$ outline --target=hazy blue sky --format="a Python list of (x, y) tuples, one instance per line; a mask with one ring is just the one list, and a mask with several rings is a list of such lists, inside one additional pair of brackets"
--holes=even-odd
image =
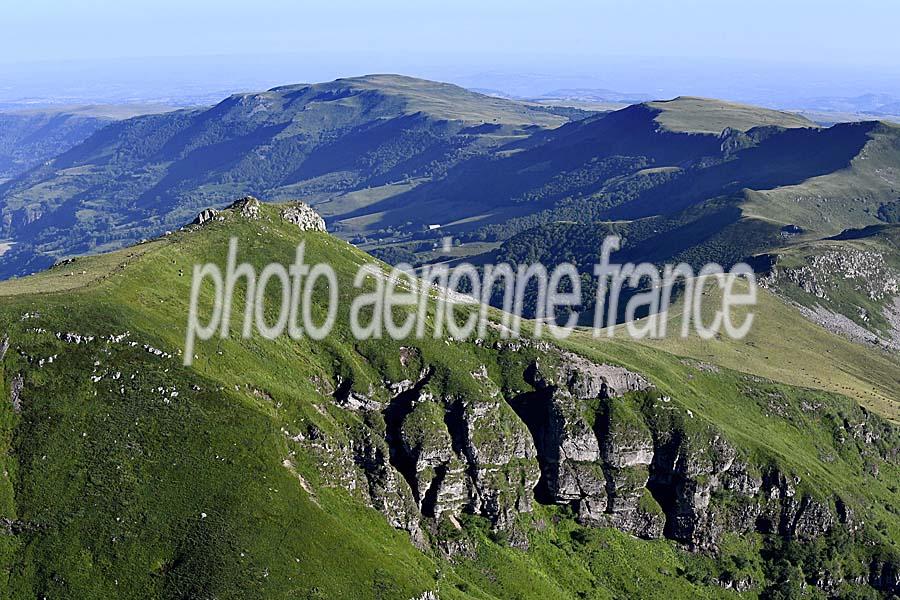
[[(218, 57), (210, 60), (129, 63), (125, 71), (143, 63), (159, 77), (173, 64), (174, 77), (192, 78), (214, 88), (321, 79), (379, 71), (405, 72), (470, 82), (492, 82), (489, 73), (569, 75), (564, 81), (610, 87), (632, 86), (630, 91), (665, 92), (730, 74), (731, 83), (762, 87), (802, 82), (854, 91), (886, 91), (898, 74), (900, 3), (893, 0), (641, 0), (550, 2), (383, 0), (378, 2), (257, 0), (78, 0), (28, 0), (6, 3), (2, 11), (3, 34), (0, 38), (0, 85), (8, 88), (54, 71), (28, 64), (37, 61), (80, 60), (83, 84), (118, 82), (116, 67), (103, 66), (112, 59), (151, 57)], [(632, 76), (631, 64), (648, 66), (639, 76)], [(228, 56), (257, 58), (227, 61)]]
[(4, 3), (0, 56), (13, 60), (237, 53), (253, 49), (260, 52), (318, 50), (327, 45), (346, 51), (366, 50), (393, 56), (422, 51), (440, 55), (512, 54), (550, 52), (569, 55), (594, 54), (632, 54), (784, 59), (813, 63), (833, 61), (879, 65), (897, 63), (900, 4), (892, 0), (676, 0), (542, 2), (386, 0), (376, 2), (259, 0), (78, 0), (31, 0)]

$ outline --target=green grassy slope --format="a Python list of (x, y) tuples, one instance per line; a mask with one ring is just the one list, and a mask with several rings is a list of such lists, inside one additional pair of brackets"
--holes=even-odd
[[(895, 421), (900, 419), (900, 362), (895, 355), (859, 345), (828, 331), (804, 318), (794, 307), (765, 289), (758, 289), (758, 304), (751, 309), (735, 308), (735, 318), (737, 322), (751, 310), (755, 314), (753, 327), (743, 340), (734, 340), (726, 336), (705, 340), (698, 337), (692, 328), (687, 338), (679, 337), (683, 313), (681, 302), (672, 306), (668, 315), (668, 330), (679, 334), (662, 339), (644, 339), (640, 344), (671, 353), (787, 384), (845, 395), (852, 398), (869, 409)], [(713, 308), (719, 298), (718, 290), (710, 287), (704, 300), (704, 318), (711, 321)], [(577, 339), (591, 340), (589, 333), (579, 333)], [(625, 336), (624, 326), (619, 326), (617, 337)]]
[[(858, 228), (882, 223), (877, 214), (882, 205), (894, 203), (900, 198), (900, 126), (881, 122), (867, 134), (868, 139), (857, 155), (843, 168), (832, 173), (819, 175), (794, 184), (746, 192), (742, 208), (745, 214), (785, 224), (794, 224), (823, 236), (835, 235), (848, 228)], [(870, 127), (870, 123), (859, 126)]]
[[(812, 311), (818, 311), (820, 318), (832, 329), (859, 341), (866, 341), (896, 351), (900, 332), (900, 324), (895, 314), (898, 310), (897, 299), (900, 295), (900, 226), (883, 224), (848, 231), (832, 238), (798, 243), (768, 257), (769, 261), (774, 261), (765, 279), (766, 284), (778, 293), (791, 301)], [(829, 318), (829, 314), (842, 316), (837, 318)]]
[(704, 133), (717, 135), (727, 128), (743, 131), (762, 126), (776, 126), (788, 128), (797, 127), (816, 127), (815, 123), (799, 115), (752, 106), (704, 98), (682, 96), (672, 100), (648, 102), (647, 106), (659, 111), (655, 121), (668, 130), (682, 132)]
[[(755, 535), (744, 541), (726, 538), (720, 557), (685, 553), (669, 540), (641, 541), (614, 530), (579, 527), (565, 507), (539, 506), (521, 522), (531, 544), (527, 552), (512, 547), (475, 516), (465, 522), (459, 537), (474, 550), (447, 561), (435, 547), (421, 551), (361, 499), (362, 490), (346, 491), (347, 468), (327, 452), (350, 444), (351, 432), (367, 427), (358, 413), (337, 407), (328, 390), (339, 374), (361, 393), (410, 376), (417, 367), (403, 365), (399, 341), (355, 342), (346, 327), (349, 296), (343, 295), (337, 330), (323, 342), (231, 338), (200, 343), (193, 368), (180, 366), (192, 265), (210, 260), (222, 261), (229, 237), (239, 237), (241, 257), (256, 265), (292, 261), (295, 244), (305, 239), (308, 264), (328, 260), (341, 276), (343, 294), (350, 293), (348, 279), (369, 257), (325, 233), (301, 233), (279, 219), (276, 207), (263, 207), (260, 221), (247, 222), (230, 213), (196, 231), (183, 231), (133, 249), (77, 260), (37, 276), (0, 285), (0, 327), (11, 343), (0, 364), (3, 393), (10, 397), (18, 374), (24, 374), (20, 413), (7, 401), (0, 409), (0, 442), (4, 446), (0, 506), (12, 534), (0, 537), (3, 568), (0, 587), (9, 597), (148, 598), (411, 598), (436, 589), (442, 598), (614, 598), (733, 597), (717, 581), (748, 577), (757, 584), (746, 596), (756, 597), (765, 579), (782, 577), (760, 554), (765, 538)], [(640, 371), (693, 416), (722, 430), (747, 453), (802, 476), (805, 487), (843, 496), (873, 527), (873, 539), (898, 540), (898, 522), (884, 507), (897, 506), (897, 466), (855, 445), (840, 444), (835, 436), (842, 419), (860, 419), (859, 410), (839, 396), (757, 380), (735, 372), (702, 370), (668, 353), (632, 344), (575, 339), (572, 346), (587, 354)], [(434, 393), (478, 394), (467, 375), (485, 364), (490, 377), (502, 382), (512, 374), (493, 350), (475, 344), (426, 339), (413, 342), (423, 361), (435, 369)], [(843, 574), (870, 551), (854, 545), (832, 566)], [(812, 414), (800, 408), (812, 402), (822, 408)], [(76, 343), (67, 332), (94, 338)]]

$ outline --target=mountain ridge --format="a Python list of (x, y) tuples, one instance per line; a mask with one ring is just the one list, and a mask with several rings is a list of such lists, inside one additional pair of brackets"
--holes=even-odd
[[(2, 461), (10, 475), (0, 487), (0, 510), (11, 531), (0, 551), (6, 583), (16, 596), (71, 593), (83, 598), (188, 596), (420, 598), (427, 592), (446, 600), (646, 596), (728, 598), (732, 587), (756, 596), (804, 587), (831, 594), (896, 593), (900, 553), (894, 546), (900, 524), (895, 515), (898, 429), (839, 395), (795, 387), (623, 341), (577, 337), (559, 346), (529, 339), (464, 341), (438, 339), (355, 340), (346, 325), (353, 272), (373, 259), (325, 232), (304, 231), (284, 218), (285, 206), (253, 204), (253, 210), (227, 209), (213, 219), (129, 249), (82, 258), (31, 277), (0, 283), (0, 383), (12, 400), (0, 406)], [(337, 327), (325, 341), (230, 338), (203, 342), (192, 368), (181, 365), (184, 310), (190, 294), (189, 265), (220, 262), (231, 238), (240, 243), (241, 258), (258, 269), (274, 261), (293, 261), (297, 243), (305, 243), (307, 263), (327, 261), (336, 269), (341, 292)], [(326, 301), (314, 292), (315, 317), (323, 317)], [(213, 305), (208, 288), (199, 299), (205, 311)]]
[[(283, 194), (328, 198), (340, 192), (438, 173), (469, 153), (484, 152), (505, 141), (526, 135), (533, 127), (556, 126), (578, 111), (526, 105), (478, 95), (454, 86), (394, 76), (380, 76), (305, 86), (291, 86), (254, 94), (233, 95), (213, 107), (139, 117), (111, 125), (48, 164), (0, 186), (0, 211), (5, 235), (15, 233), (21, 252), (62, 255), (112, 247), (143, 237), (134, 227), (156, 234), (185, 220), (189, 215), (248, 189), (268, 189), (271, 198)], [(53, 232), (62, 226), (70, 231), (67, 240), (60, 240)], [(447, 119), (455, 109), (457, 120)]]

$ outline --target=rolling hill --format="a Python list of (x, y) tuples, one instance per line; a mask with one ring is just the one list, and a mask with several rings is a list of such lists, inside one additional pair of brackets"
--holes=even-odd
[[(897, 159), (900, 128), (876, 123), (839, 124), (827, 129), (816, 127), (801, 118), (784, 114), (779, 125), (769, 125), (779, 113), (693, 99), (672, 101), (665, 112), (651, 104), (636, 105), (607, 115), (580, 120), (507, 146), (499, 156), (476, 157), (454, 168), (443, 179), (418, 187), (349, 214), (347, 221), (377, 212), (379, 219), (367, 229), (399, 226), (413, 217), (413, 224), (438, 223), (450, 225), (448, 231), (455, 234), (482, 230), (485, 235), (506, 237), (535, 223), (535, 217), (545, 222), (558, 219), (567, 208), (582, 215), (581, 220), (622, 220), (672, 213), (722, 196), (748, 205), (747, 216), (771, 219), (777, 209), (761, 210), (762, 200), (752, 194), (760, 191), (764, 198), (798, 192), (808, 186), (827, 184), (827, 193), (833, 193), (829, 232), (837, 233), (849, 223), (858, 226), (875, 224), (879, 204), (894, 198), (896, 188), (890, 170)], [(713, 114), (717, 125), (732, 124), (715, 134), (702, 131), (702, 119)], [(815, 202), (801, 204), (800, 211), (822, 214)], [(858, 179), (867, 182), (865, 193), (851, 195)], [(806, 214), (803, 224), (815, 222), (815, 216)], [(745, 131), (754, 117), (760, 124)], [(696, 107), (708, 103), (708, 110), (698, 111)]]
[[(900, 591), (898, 428), (880, 416), (886, 404), (866, 410), (841, 394), (758, 372), (762, 363), (690, 358), (636, 343), (577, 336), (560, 346), (528, 339), (504, 340), (492, 329), (486, 339), (454, 341), (440, 337), (357, 340), (349, 332), (351, 280), (372, 258), (323, 231), (303, 231), (287, 216), (304, 207), (264, 205), (247, 198), (203, 223), (127, 249), (76, 259), (35, 276), (0, 283), (0, 387), (10, 400), (0, 407), (2, 545), (0, 587), (8, 597), (481, 599), (532, 598), (660, 598), (887, 597)], [(193, 265), (222, 262), (231, 238), (239, 241), (242, 260), (255, 266), (293, 261), (297, 244), (305, 243), (305, 263), (327, 262), (336, 270), (340, 291), (336, 327), (324, 340), (232, 336), (198, 343), (192, 367), (182, 366), (182, 355)], [(894, 394), (898, 383), (855, 368), (852, 381)], [(823, 330), (808, 352), (825, 351), (835, 338)], [(316, 319), (325, 315), (324, 289), (312, 294)], [(788, 325), (797, 315), (787, 306), (768, 315)], [(213, 306), (209, 288), (198, 296), (203, 311)], [(273, 308), (281, 292), (270, 286), (264, 294)], [(239, 304), (248, 292), (239, 284), (234, 300)]]
[(93, 133), (114, 121), (144, 114), (168, 111), (172, 108), (155, 105), (133, 105), (115, 106), (100, 105), (96, 106), (69, 106), (56, 108), (0, 112), (0, 184), (33, 168), (82, 142)]
[(813, 122), (799, 115), (752, 106), (726, 102), (708, 98), (688, 97), (679, 97), (669, 101), (657, 101), (647, 102), (646, 106), (659, 112), (655, 119), (660, 126), (670, 131), (686, 133), (696, 133), (720, 135), (726, 128), (744, 132), (757, 127), (772, 126), (784, 128), (807, 128), (817, 126)]
[[(450, 85), (394, 75), (375, 75), (320, 84), (284, 86), (262, 93), (234, 95), (214, 107), (138, 117), (113, 124), (49, 162), (0, 186), (1, 243), (5, 249), (0, 277), (34, 272), (68, 256), (111, 249), (175, 228), (201, 210), (252, 190), (268, 201), (300, 196), (324, 214), (332, 231), (384, 256), (416, 261), (433, 259), (438, 239), (448, 235), (488, 257), (519, 263), (539, 260), (549, 266), (572, 259), (583, 268), (594, 261), (602, 235), (617, 232), (626, 238), (620, 257), (636, 261), (732, 264), (758, 255), (788, 255), (793, 246), (817, 243), (849, 229), (871, 227), (900, 219), (900, 127), (872, 121), (820, 127), (798, 115), (692, 96), (638, 104), (602, 115), (486, 96)], [(883, 310), (878, 309), (869, 332), (888, 336)], [(840, 317), (858, 321), (858, 302), (844, 305)]]
[(349, 191), (398, 185), (438, 176), (461, 159), (479, 154), (539, 129), (560, 126), (572, 115), (588, 114), (576, 110), (523, 104), (472, 93), (455, 86), (393, 75), (376, 75), (321, 84), (284, 86), (260, 93), (235, 95), (208, 109), (194, 109), (128, 119), (108, 127), (44, 165), (0, 186), (1, 236), (17, 241), (16, 251), (7, 256), (3, 274), (34, 270), (32, 259), (44, 265), (61, 256), (113, 248), (177, 226), (207, 206), (220, 205), (250, 189), (269, 199), (302, 196), (315, 203)]

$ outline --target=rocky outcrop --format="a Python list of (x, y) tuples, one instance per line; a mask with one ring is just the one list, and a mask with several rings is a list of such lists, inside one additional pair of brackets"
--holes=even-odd
[(219, 215), (219, 211), (215, 209), (210, 208), (205, 210), (198, 214), (198, 215), (191, 224), (194, 225), (203, 225), (215, 219)]
[(238, 213), (242, 218), (250, 220), (255, 220), (259, 218), (260, 214), (260, 201), (256, 198), (252, 196), (244, 196), (227, 207), (228, 209)]
[(414, 543), (422, 548), (426, 545), (425, 536), (421, 528), (415, 502), (408, 487), (402, 484), (402, 480), (389, 461), (390, 450), (384, 440), (378, 437), (369, 430), (364, 430), (356, 441), (354, 459), (357, 465), (361, 468), (366, 480), (366, 492), (372, 506), (384, 514), (392, 526), (408, 531)]
[(649, 469), (654, 455), (653, 438), (645, 423), (625, 402), (609, 398), (602, 406), (595, 425), (598, 437), (601, 442), (601, 454), (606, 485), (607, 501), (604, 522), (640, 537), (655, 538), (663, 536), (664, 516), (661, 508), (646, 487), (649, 479)]
[[(407, 530), (418, 545), (429, 544), (448, 554), (473, 554), (473, 542), (460, 532), (463, 513), (483, 516), (506, 543), (526, 547), (529, 539), (516, 516), (533, 510), (534, 503), (569, 506), (581, 524), (614, 528), (642, 538), (668, 538), (693, 551), (715, 551), (726, 533), (746, 534), (755, 532), (803, 541), (824, 537), (837, 526), (851, 533), (860, 527), (853, 509), (837, 498), (815, 496), (797, 475), (770, 464), (758, 466), (710, 423), (650, 386), (640, 374), (547, 347), (534, 348), (508, 342), (483, 348), (511, 356), (528, 349), (537, 358), (504, 362), (522, 371), (503, 374), (503, 385), (485, 365), (473, 370), (465, 384), (447, 387), (444, 372), (439, 378), (415, 348), (401, 348), (399, 363), (407, 378), (361, 394), (347, 378), (322, 388), (331, 391), (334, 403), (365, 423), (354, 435), (351, 459), (361, 478), (345, 477), (340, 485), (363, 492), (370, 505), (383, 512), (393, 526)], [(888, 457), (890, 444), (881, 442), (886, 435), (863, 411), (836, 428), (834, 433)], [(723, 581), (723, 585), (747, 590), (757, 583), (742, 579)], [(891, 585), (892, 571), (879, 566), (878, 585)], [(829, 583), (829, 573), (822, 573), (823, 586)], [(333, 457), (344, 450), (332, 449)]]
[[(873, 346), (893, 351), (900, 350), (900, 275), (882, 252), (860, 250), (849, 246), (838, 250), (830, 249), (803, 257), (800, 266), (793, 266), (794, 260), (780, 261), (778, 256), (768, 255), (768, 263), (759, 265), (765, 274), (759, 279), (760, 284), (786, 296), (807, 319), (856, 343)], [(800, 304), (795, 303), (796, 294), (787, 292), (791, 287), (810, 296)], [(875, 304), (881, 313), (876, 320), (869, 304)]]
[(620, 396), (629, 392), (645, 390), (651, 387), (648, 381), (641, 375), (618, 366), (596, 363), (573, 353), (563, 352), (557, 374), (557, 382), (564, 384), (576, 398), (582, 399), (601, 398)]
[(771, 470), (764, 475), (761, 490), (761, 505), (756, 524), (756, 529), (765, 533), (776, 533), (784, 537), (806, 540), (810, 540), (824, 535), (839, 522), (838, 510), (807, 493), (799, 492), (800, 477), (789, 477), (777, 470)]
[(24, 386), (24, 377), (20, 374), (18, 374), (13, 377), (10, 387), (10, 401), (13, 409), (16, 413), (21, 412), (22, 406), (22, 402), (21, 393)]
[[(565, 389), (574, 397), (581, 400), (619, 396), (629, 392), (649, 389), (651, 385), (643, 376), (619, 366), (597, 363), (570, 352), (551, 352), (547, 354), (549, 360), (545, 363), (536, 362), (529, 366), (526, 376), (530, 383), (538, 389), (547, 389), (552, 388)], [(550, 346), (543, 345), (539, 349), (546, 351)], [(516, 346), (510, 346), (514, 351)]]
[(869, 573), (869, 585), (877, 590), (889, 594), (896, 595), (900, 594), (900, 565), (890, 562), (879, 560), (875, 560), (870, 566)]
[(296, 201), (282, 210), (281, 215), (282, 219), (289, 223), (296, 225), (303, 231), (326, 231), (325, 221), (319, 214), (308, 205), (300, 201)]
[(538, 500), (549, 503), (571, 505), (582, 522), (615, 527), (643, 537), (659, 537), (662, 533), (663, 521), (662, 512), (647, 492), (648, 468), (653, 455), (652, 439), (647, 428), (615, 400), (625, 393), (647, 389), (649, 385), (643, 377), (620, 367), (598, 364), (569, 353), (562, 353), (559, 361), (544, 365), (533, 363), (524, 375), (535, 389), (510, 399), (510, 404), (529, 428), (535, 440), (542, 477), (537, 488)]
[[(296, 226), (303, 231), (326, 231), (325, 221), (315, 210), (305, 203), (300, 201), (295, 201), (283, 206), (280, 215), (283, 220)], [(251, 220), (260, 219), (261, 201), (252, 196), (245, 196), (234, 202), (225, 209), (237, 213), (241, 218)], [(190, 225), (201, 226), (215, 220), (222, 220), (222, 212), (213, 208), (208, 208), (199, 213)]]
[(440, 519), (445, 516), (456, 518), (463, 510), (486, 517), (497, 530), (511, 528), (517, 513), (530, 511), (534, 487), (538, 480), (537, 454), (527, 430), (502, 400), (498, 390), (486, 386), (483, 395), (475, 397), (435, 397), (425, 389), (427, 377), (394, 397), (384, 410), (386, 438), (391, 448), (392, 464), (408, 483), (422, 516)]
[(468, 508), (473, 512), (488, 518), (495, 527), (505, 529), (511, 527), (517, 513), (531, 511), (534, 489), (538, 481), (537, 451), (526, 427), (503, 400), (498, 390), (489, 384), (484, 387), (484, 395), (476, 398), (454, 398), (449, 405), (448, 424), (456, 445), (460, 450), (467, 466)]

